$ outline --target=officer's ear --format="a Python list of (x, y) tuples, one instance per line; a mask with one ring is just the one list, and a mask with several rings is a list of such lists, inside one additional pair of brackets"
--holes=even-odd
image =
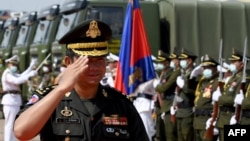
[[(70, 64), (73, 63), (73, 60), (71, 60), (71, 58), (69, 56), (66, 56), (63, 58), (64, 61), (66, 66), (68, 66)], [(72, 61), (72, 62), (71, 62)]]

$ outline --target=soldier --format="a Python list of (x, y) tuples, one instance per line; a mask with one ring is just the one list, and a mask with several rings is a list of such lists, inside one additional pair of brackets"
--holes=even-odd
[[(212, 98), (212, 93), (217, 89), (218, 83), (218, 74), (217, 67), (218, 63), (211, 57), (206, 54), (203, 58), (201, 64), (202, 70), (202, 76), (199, 81), (196, 88), (195, 95), (195, 107), (194, 122), (193, 127), (194, 125), (195, 135), (195, 140), (198, 141), (209, 141), (209, 139), (204, 139), (205, 134), (206, 130), (206, 121), (213, 115), (211, 115), (213, 111)], [(197, 74), (195, 75), (199, 75), (199, 70)], [(213, 140), (216, 141), (216, 139)]]
[[(158, 61), (163, 62), (165, 63), (163, 64), (167, 64), (162, 71), (160, 77), (160, 84), (157, 85), (155, 89), (161, 95), (159, 96), (162, 101), (162, 103), (160, 107), (161, 118), (163, 119), (164, 123), (164, 127), (163, 129), (159, 129), (161, 132), (161, 130), (165, 131), (164, 138), (168, 141), (175, 141), (177, 140), (176, 131), (176, 123), (171, 122), (170, 117), (170, 108), (173, 102), (174, 97), (174, 93), (176, 85), (176, 79), (180, 74), (180, 69), (178, 55), (177, 50), (174, 51), (174, 52), (169, 55), (165, 54), (164, 54), (160, 52), (158, 56)], [(160, 120), (162, 119), (157, 119)], [(162, 125), (157, 125), (160, 126)]]
[(106, 57), (109, 53), (108, 42), (112, 35), (110, 27), (105, 23), (101, 21), (93, 19), (89, 20), (81, 23), (63, 36), (59, 41), (60, 44), (66, 44), (66, 54), (64, 60), (67, 66), (63, 74), (59, 85), (36, 90), (30, 101), (26, 105), (27, 110), (23, 109), (15, 121), (14, 130), (16, 137), (21, 140), (28, 140), (40, 133), (40, 138), (44, 141), (59, 141), (63, 140), (80, 141), (115, 141), (119, 140), (128, 141), (149, 141), (147, 134), (140, 116), (134, 106), (125, 95), (113, 88), (101, 85), (100, 82), (104, 76), (106, 71)]
[(179, 57), (180, 61), (181, 71), (181, 75), (177, 77), (176, 83), (177, 83), (175, 100), (174, 101), (175, 105), (171, 107), (171, 113), (175, 113), (177, 127), (177, 131), (178, 141), (193, 141), (194, 139), (193, 119), (194, 113), (193, 114), (194, 99), (195, 95), (194, 95), (197, 84), (197, 81), (195, 77), (191, 78), (190, 79), (190, 75), (193, 70), (193, 65), (195, 60), (197, 56), (195, 55), (191, 52), (187, 50), (183, 49), (182, 52)]
[(38, 88), (43, 88), (47, 86), (50, 86), (54, 84), (54, 77), (52, 71), (52, 66), (51, 61), (47, 60), (43, 63), (43, 64), (39, 80), (40, 80), (40, 82)]
[(4, 61), (7, 65), (7, 67), (4, 71), (2, 75), (2, 90), (3, 88), (2, 95), (3, 95), (1, 103), (3, 106), (3, 111), (5, 119), (4, 136), (4, 141), (15, 141), (16, 139), (13, 132), (13, 127), (15, 118), (20, 109), (20, 106), (22, 106), (21, 90), (20, 86), (25, 83), (31, 77), (35, 76), (37, 73), (36, 71), (32, 70), (33, 65), (35, 65), (35, 61), (31, 62), (30, 66), (22, 73), (21, 74), (17, 73), (18, 69), (19, 58), (16, 54), (10, 58)]
[(230, 78), (227, 83), (224, 84), (224, 87), (221, 94), (221, 90), (219, 88), (214, 92), (212, 97), (213, 101), (218, 101), (219, 107), (219, 114), (217, 119), (216, 126), (218, 128), (219, 132), (219, 139), (220, 141), (224, 141), (224, 125), (226, 125), (230, 124), (230, 121), (235, 112), (234, 102), (234, 98), (236, 94), (240, 91), (241, 82), (242, 78), (242, 72), (244, 64), (243, 64), (242, 60), (243, 58), (242, 53), (234, 49), (233, 50), (231, 57), (229, 57), (230, 62), (231, 60), (230, 69), (231, 73), (232, 71), (232, 75)]
[(59, 73), (54, 80), (54, 85), (59, 84), (59, 83), (61, 79), (62, 74), (66, 68), (66, 65), (64, 61), (63, 60), (60, 66), (60, 72)]
[(105, 76), (102, 80), (101, 83), (102, 85), (106, 85), (109, 86), (114, 87), (114, 84), (117, 67), (117, 64), (119, 60), (119, 57), (112, 53), (108, 53), (110, 54), (106, 57), (107, 59), (107, 63)]

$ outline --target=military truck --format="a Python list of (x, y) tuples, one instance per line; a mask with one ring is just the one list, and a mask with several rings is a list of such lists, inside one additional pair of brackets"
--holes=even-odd
[(51, 44), (55, 39), (60, 19), (61, 19), (61, 17), (59, 13), (60, 9), (60, 5), (56, 4), (43, 8), (38, 14), (38, 19), (39, 21), (35, 36), (33, 41), (30, 46), (29, 52), (32, 59), (37, 59), (39, 63), (41, 63), (51, 51)]
[(19, 69), (21, 72), (25, 70), (29, 64), (29, 48), (34, 38), (34, 35), (36, 31), (38, 22), (37, 17), (37, 13), (38, 12), (34, 11), (27, 14), (20, 18), (20, 20), (19, 24), (20, 28), (15, 46), (13, 46), (12, 51), (12, 55), (18, 55), (20, 59), (19, 68)]
[(0, 47), (0, 57), (3, 61), (4, 60), (11, 57), (12, 53), (12, 47), (15, 45), (17, 38), (19, 30), (19, 18), (17, 17), (13, 17), (15, 18), (10, 18), (5, 21), (4, 25), (4, 29), (5, 29), (2, 41)]
[(0, 19), (0, 43), (2, 41), (4, 33), (4, 21), (1, 21)]
[(67, 32), (72, 28), (78, 24), (80, 24), (78, 23), (84, 20), (85, 11), (84, 13), (83, 9), (86, 7), (87, 3), (86, 1), (80, 0), (76, 0), (72, 1), (67, 1), (63, 3), (60, 7), (60, 15), (62, 16), (61, 20), (59, 24), (58, 31), (55, 38), (54, 42), (52, 44), (51, 49), (52, 57), (53, 71), (56, 76), (59, 72), (60, 65), (64, 56), (66, 47), (65, 46), (58, 43), (59, 39)]

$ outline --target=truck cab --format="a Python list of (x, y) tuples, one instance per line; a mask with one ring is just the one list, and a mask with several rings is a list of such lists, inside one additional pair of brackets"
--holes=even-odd
[(84, 0), (77, 0), (73, 1), (67, 1), (60, 6), (60, 13), (62, 16), (61, 20), (60, 21), (57, 33), (54, 41), (51, 48), (52, 58), (53, 72), (56, 76), (59, 73), (60, 65), (65, 54), (65, 49), (66, 49), (65, 45), (62, 45), (58, 43), (59, 39), (67, 32), (79, 23), (84, 20), (85, 11), (83, 10), (86, 6), (87, 2)]
[(4, 33), (2, 41), (0, 47), (0, 58), (4, 61), (6, 59), (10, 58), (12, 55), (12, 47), (15, 45), (17, 38), (19, 30), (19, 18), (17, 17), (13, 17), (15, 18), (10, 18), (5, 21), (4, 26)]
[(41, 63), (51, 51), (51, 45), (52, 41), (54, 41), (56, 33), (57, 33), (58, 26), (59, 20), (60, 22), (61, 17), (59, 13), (59, 7), (61, 7), (57, 4), (42, 9), (38, 14), (38, 18), (39, 24), (38, 22), (37, 28), (34, 39), (30, 46), (29, 52), (31, 59), (37, 59), (39, 63)]
[(20, 24), (19, 22), (20, 28), (15, 46), (13, 46), (12, 53), (14, 55), (18, 55), (20, 59), (19, 68), (19, 69), (21, 72), (25, 70), (28, 67), (29, 63), (29, 48), (34, 38), (34, 36), (37, 26), (38, 23), (37, 18), (37, 12), (34, 11), (34, 12), (29, 13), (20, 18)]

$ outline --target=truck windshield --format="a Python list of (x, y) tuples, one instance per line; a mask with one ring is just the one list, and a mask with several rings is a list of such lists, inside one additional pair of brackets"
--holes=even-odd
[(5, 31), (1, 45), (1, 48), (7, 48), (9, 43), (10, 43), (11, 36), (11, 32), (13, 32), (9, 29), (6, 29)]
[(30, 27), (23, 25), (22, 25), (19, 31), (18, 38), (16, 44), (17, 45), (13, 47), (22, 46), (24, 46), (27, 40), (28, 33), (27, 35), (28, 31), (28, 28)]
[(56, 41), (58, 41), (64, 34), (70, 30), (74, 22), (77, 15), (77, 13), (73, 13), (68, 15), (63, 15), (63, 16), (60, 23), (56, 37)]
[(48, 21), (44, 20), (46, 21), (41, 21), (39, 22), (37, 30), (35, 36), (33, 43), (44, 43), (47, 35), (47, 32), (49, 32), (49, 26), (51, 22), (52, 21)]
[[(106, 23), (111, 27), (112, 31), (112, 36), (120, 36), (122, 34), (123, 20), (124, 15), (123, 12), (123, 8), (121, 7), (93, 7), (93, 9), (97, 10), (97, 11), (99, 15), (100, 20), (104, 21)], [(86, 18), (89, 19), (91, 18), (91, 8), (90, 11), (87, 12), (87, 14)]]

